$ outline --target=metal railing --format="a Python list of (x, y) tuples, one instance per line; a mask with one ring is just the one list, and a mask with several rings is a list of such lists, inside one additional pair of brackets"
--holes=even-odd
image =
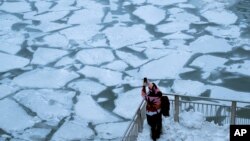
[[(184, 95), (172, 94), (163, 94), (169, 96), (170, 104), (170, 116), (174, 116), (174, 121), (179, 122), (179, 115), (180, 111), (191, 111), (189, 110), (197, 111), (203, 113), (203, 114), (206, 119), (206, 121), (210, 121), (215, 123), (219, 125), (230, 124), (250, 124), (250, 115), (245, 114), (250, 112), (250, 107), (245, 107), (250, 105), (250, 102), (242, 101), (235, 101), (222, 99), (203, 97), (188, 96)], [(145, 113), (146, 102), (143, 100), (140, 105), (135, 114), (122, 139), (122, 141), (135, 141), (137, 138), (138, 134), (142, 131), (143, 127), (144, 120), (146, 116)], [(238, 102), (239, 103), (244, 106), (237, 107)]]

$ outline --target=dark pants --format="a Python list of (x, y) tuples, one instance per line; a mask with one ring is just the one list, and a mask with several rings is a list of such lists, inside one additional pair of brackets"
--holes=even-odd
[(150, 116), (151, 115), (147, 115), (147, 121), (151, 128), (151, 136), (154, 141), (158, 138), (160, 137), (162, 126), (162, 117), (161, 113), (158, 113), (158, 114)]

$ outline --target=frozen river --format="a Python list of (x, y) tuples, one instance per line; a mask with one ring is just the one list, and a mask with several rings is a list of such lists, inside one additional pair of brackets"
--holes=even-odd
[(0, 140), (98, 140), (120, 140), (129, 123), (142, 99), (140, 93), (142, 78), (146, 76), (160, 86), (162, 91), (189, 95), (238, 100), (250, 101), (250, 30), (249, 25), (250, 19), (249, 0), (240, 1), (228, 0), (134, 0), (128, 1), (114, 0), (0, 0)]

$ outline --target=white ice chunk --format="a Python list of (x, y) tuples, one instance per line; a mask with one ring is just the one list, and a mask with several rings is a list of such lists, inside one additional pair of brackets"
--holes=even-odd
[(133, 45), (129, 46), (128, 47), (134, 50), (141, 52), (147, 48), (152, 48), (159, 49), (166, 48), (166, 46), (164, 44), (163, 40), (152, 40), (154, 41), (149, 41)]
[(83, 94), (78, 97), (78, 101), (75, 106), (75, 111), (76, 115), (80, 117), (86, 121), (88, 122), (92, 122), (95, 124), (106, 122), (112, 122), (119, 121), (119, 119), (111, 114), (111, 113), (107, 111), (101, 107), (99, 105), (90, 95), (85, 95)]
[(56, 132), (52, 138), (52, 140), (85, 140), (85, 139), (87, 140), (91, 138), (91, 136), (94, 136), (94, 132), (90, 129), (86, 123), (82, 122), (81, 123), (77, 121), (69, 121), (65, 123), (56, 131)]
[(224, 37), (224, 38), (226, 37), (235, 38), (239, 38), (241, 33), (240, 31), (240, 27), (236, 26), (222, 27), (212, 27), (210, 26), (205, 29), (206, 30), (211, 33), (215, 36)]
[(110, 42), (111, 47), (115, 49), (117, 49), (123, 47), (127, 45), (131, 45), (137, 43), (149, 40), (152, 36), (145, 30), (145, 26), (141, 25), (136, 25), (129, 27), (117, 26), (117, 25), (111, 28), (107, 28), (109, 29), (104, 30), (104, 32), (107, 36)]
[(15, 83), (22, 87), (41, 88), (61, 88), (68, 82), (75, 78), (79, 77), (79, 75), (73, 72), (70, 72), (64, 69), (59, 69), (46, 68), (42, 69), (36, 69), (22, 74), (18, 76), (13, 79), (13, 83)]
[[(201, 129), (203, 125), (204, 120), (205, 122), (205, 116), (204, 118), (203, 113), (191, 111), (187, 112), (188, 111), (185, 111), (181, 113), (180, 116), (180, 124), (191, 129)], [(189, 118), (192, 120), (187, 120), (185, 119)]]
[[(119, 115), (123, 117), (128, 119), (132, 119), (136, 112), (137, 108), (134, 107), (138, 107), (143, 99), (140, 93), (141, 92), (141, 88), (137, 88), (135, 89), (134, 89), (124, 93), (118, 94), (118, 98), (115, 100), (115, 104), (116, 106), (114, 110), (113, 111)], [(125, 98), (126, 100), (126, 101), (124, 100)]]
[(68, 54), (68, 52), (63, 50), (56, 49), (44, 48), (38, 48), (33, 55), (33, 58), (31, 62), (33, 64), (45, 65), (47, 64), (55, 61), (67, 54)]
[(204, 84), (200, 82), (196, 81), (186, 80), (175, 80), (173, 85), (172, 88), (173, 89), (175, 93), (182, 95), (197, 96), (198, 96), (203, 92), (207, 89), (206, 88)]
[(191, 4), (187, 4), (182, 3), (178, 4), (178, 7), (181, 8), (187, 8), (193, 9), (197, 8), (193, 5)]
[(114, 61), (104, 66), (101, 67), (106, 68), (117, 71), (124, 71), (128, 66), (124, 61), (120, 60), (115, 60), (117, 61)]
[(19, 89), (16, 87), (5, 84), (0, 84), (0, 99), (12, 93), (13, 93)]
[[(47, 21), (49, 22), (41, 22), (41, 24), (34, 26), (35, 25), (30, 25), (26, 26), (28, 27), (40, 30), (44, 32), (49, 32), (57, 30), (64, 28), (69, 27), (69, 25), (56, 23), (55, 22), (51, 22)], [(64, 42), (66, 41), (61, 41)]]
[(1, 112), (0, 121), (0, 128), (8, 132), (19, 131), (32, 126), (36, 123), (35, 122), (32, 117), (29, 116), (17, 103), (12, 100), (5, 98), (7, 99), (1, 100), (0, 101), (0, 114)]
[(117, 141), (122, 139), (123, 135), (125, 132), (130, 122), (128, 121), (126, 122), (109, 123), (107, 123), (101, 124), (96, 126), (96, 129), (98, 133), (97, 138), (100, 138), (100, 140), (117, 140)]
[(211, 94), (210, 97), (212, 98), (216, 98), (230, 100), (235, 101), (239, 100), (237, 101), (247, 101), (245, 102), (249, 101), (250, 98), (249, 93), (245, 92), (242, 92), (236, 91), (226, 88), (218, 86), (207, 85), (206, 87), (211, 90)]
[(156, 5), (164, 6), (169, 5), (173, 5), (174, 4), (187, 2), (187, 0), (149, 0), (146, 2)]
[(178, 52), (179, 51), (173, 51), (173, 52), (166, 56), (158, 60), (154, 60), (154, 61), (148, 63), (141, 67), (139, 74), (142, 76), (146, 76), (150, 79), (160, 79), (173, 78), (177, 78), (179, 73), (183, 68), (183, 67), (188, 60), (191, 56), (191, 53), (186, 52), (182, 51)]
[(0, 47), (0, 51), (6, 52), (11, 54), (15, 54), (21, 49), (21, 45), (24, 41), (24, 36), (21, 34), (13, 32), (14, 33), (10, 32), (12, 33), (9, 33), (5, 35), (1, 36), (0, 40), (1, 44)]
[(122, 73), (118, 72), (105, 69), (98, 68), (98, 67), (87, 66), (82, 69), (78, 72), (86, 76), (87, 77), (91, 78), (95, 78), (99, 80), (102, 83), (107, 86), (112, 86), (120, 84), (122, 81)]
[(6, 1), (2, 3), (0, 7), (0, 11), (1, 10), (12, 13), (22, 13), (26, 12), (31, 11), (31, 9), (30, 4), (25, 1), (21, 1), (9, 2)]
[(190, 65), (191, 66), (199, 67), (200, 68), (204, 71), (206, 72), (210, 72), (216, 69), (225, 67), (224, 65), (227, 61), (227, 59), (223, 58), (210, 55), (203, 55), (199, 57), (194, 60)]
[(149, 60), (154, 59), (159, 59), (161, 57), (165, 56), (173, 51), (166, 49), (159, 49), (149, 48), (144, 51), (146, 52), (144, 52), (148, 59), (149, 57)]
[(200, 37), (191, 43), (190, 44), (190, 48), (193, 52), (198, 53), (204, 53), (221, 52), (227, 52), (231, 50), (232, 48), (233, 47), (229, 44), (227, 42), (225, 39), (216, 38), (212, 36), (207, 35), (203, 35), (205, 36)]
[(185, 22), (170, 22), (172, 23), (162, 24), (157, 26), (156, 29), (158, 32), (165, 33), (172, 33), (177, 32), (184, 31), (189, 29), (189, 24)]
[(2, 35), (12, 33), (11, 30), (12, 32), (11, 26), (16, 23), (20, 22), (21, 20), (15, 16), (11, 14), (3, 13), (1, 13), (0, 16), (0, 22), (1, 20), (0, 25), (1, 29), (0, 30), (0, 35)]
[(145, 6), (141, 6), (134, 11), (133, 14), (144, 20), (146, 23), (154, 25), (157, 24), (163, 20), (164, 20), (165, 16), (165, 11), (161, 9), (151, 5), (147, 5)]
[(99, 103), (103, 102), (108, 101), (108, 98), (98, 98), (97, 101)]
[(110, 62), (115, 59), (115, 58), (111, 50), (109, 49), (100, 48), (96, 48), (94, 49), (85, 49), (78, 52), (76, 56), (76, 59), (80, 61), (85, 65), (87, 64), (88, 65), (99, 65), (103, 63)]
[(30, 128), (32, 129), (28, 129), (24, 131), (20, 134), (21, 133), (17, 133), (15, 136), (15, 138), (17, 138), (25, 140), (45, 140), (47, 135), (50, 133), (51, 129), (39, 128)]
[(146, 2), (146, 0), (135, 0), (131, 1), (133, 4), (140, 5)]
[(49, 45), (51, 47), (67, 48), (67, 47), (69, 43), (68, 39), (64, 36), (60, 34), (56, 33), (46, 36), (43, 38), (45, 43)]
[(81, 92), (82, 94), (93, 95), (97, 95), (105, 89), (106, 89), (106, 87), (98, 83), (88, 79), (85, 79), (81, 80), (75, 81), (69, 84), (68, 87), (70, 87)]
[(243, 63), (233, 64), (227, 67), (226, 66), (226, 71), (236, 73), (242, 74), (248, 76), (250, 76), (250, 62), (249, 60), (245, 60)]
[(51, 5), (52, 7), (53, 2), (47, 1), (35, 1), (35, 6), (40, 14), (41, 13), (51, 10), (50, 9)]
[(174, 40), (172, 39), (176, 40), (180, 40), (180, 39), (184, 40), (193, 39), (194, 37), (190, 35), (180, 32), (176, 32), (178, 33), (172, 33), (174, 34), (164, 36), (163, 39)]
[(125, 61), (125, 62), (129, 64), (133, 67), (135, 68), (147, 62), (147, 60), (140, 59), (140, 58), (136, 56), (131, 53), (129, 53), (121, 51), (116, 51), (116, 53), (119, 57), (120, 58)]
[(237, 20), (238, 18), (233, 12), (225, 10), (226, 9), (214, 9), (206, 11), (203, 13), (201, 13), (203, 17), (204, 16), (209, 22), (217, 23), (218, 24), (227, 25), (234, 24)]
[(90, 24), (84, 24), (86, 25), (81, 25), (68, 28), (60, 31), (61, 34), (67, 36), (65, 37), (69, 39), (67, 40), (74, 40), (78, 42), (78, 43), (82, 43), (84, 41), (90, 40), (94, 35), (98, 34), (98, 33), (101, 28), (101, 26), (100, 25)]
[(13, 69), (22, 68), (28, 64), (29, 62), (29, 60), (25, 58), (17, 56), (6, 54), (0, 52), (1, 63), (0, 64), (0, 72), (3, 72), (8, 71)]
[(200, 18), (195, 15), (188, 12), (182, 9), (176, 8), (171, 8), (173, 9), (169, 9), (169, 15), (170, 15), (168, 19), (166, 20), (169, 21), (176, 22), (180, 22), (188, 24), (195, 23), (200, 23)]
[(43, 120), (54, 121), (59, 122), (63, 117), (67, 116), (71, 113), (71, 109), (73, 105), (73, 103), (72, 99), (75, 95), (75, 92), (71, 91), (63, 91), (46, 89), (43, 89), (39, 90), (24, 90), (17, 93), (14, 97), (15, 99), (27, 107), (29, 107), (32, 111), (37, 113), (38, 117), (42, 118)]
[(57, 67), (69, 65), (73, 65), (75, 60), (67, 56), (65, 57), (64, 57), (58, 61), (55, 65)]
[(107, 47), (108, 46), (106, 36), (103, 34), (98, 34), (94, 36), (92, 36), (94, 37), (90, 40), (86, 42), (89, 46), (98, 47)]

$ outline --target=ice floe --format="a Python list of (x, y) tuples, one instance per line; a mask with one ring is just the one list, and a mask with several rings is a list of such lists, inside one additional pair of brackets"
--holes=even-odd
[(65, 57), (64, 57), (58, 61), (55, 65), (55, 67), (65, 66), (70, 65), (74, 65), (74, 62), (75, 60), (67, 56)]
[(55, 133), (52, 138), (52, 140), (86, 140), (84, 139), (88, 140), (92, 138), (90, 137), (93, 137), (94, 133), (88, 126), (88, 124), (82, 120), (76, 119), (77, 120), (69, 121), (65, 122)]
[(113, 140), (115, 141), (122, 140), (123, 135), (125, 132), (130, 122), (129, 121), (127, 122), (120, 122), (110, 123), (106, 123), (98, 125), (97, 125), (95, 129), (96, 129), (98, 133), (97, 137), (97, 141), (98, 139), (103, 140)]
[(133, 45), (129, 46), (128, 47), (134, 50), (141, 52), (146, 49), (149, 48), (162, 49), (167, 47), (165, 46), (163, 40), (151, 40), (153, 41), (149, 41)]
[(43, 38), (43, 39), (45, 43), (46, 44), (50, 47), (65, 48), (67, 48), (69, 43), (68, 39), (64, 36), (60, 34), (56, 33), (50, 35), (48, 35)]
[(204, 84), (198, 81), (184, 80), (175, 80), (173, 85), (172, 88), (174, 92), (180, 95), (197, 96), (198, 96), (203, 92), (207, 89), (206, 88)]
[(146, 23), (154, 25), (159, 23), (160, 22), (165, 19), (165, 11), (161, 9), (151, 5), (147, 5), (145, 6), (141, 6), (134, 11), (133, 14), (137, 16), (141, 19), (143, 19)]
[(250, 60), (244, 60), (243, 63), (239, 63), (230, 65), (226, 67), (226, 71), (228, 72), (237, 73), (248, 76), (250, 76)]
[(48, 11), (49, 11), (51, 6), (52, 6), (53, 2), (47, 1), (36, 1), (35, 4), (34, 4), (37, 9), (38, 12), (41, 13)]
[(42, 68), (44, 69), (37, 69), (30, 71), (24, 73), (18, 76), (13, 79), (13, 83), (14, 83), (22, 87), (39, 88), (61, 88), (68, 82), (75, 78), (79, 77), (79, 75), (73, 72), (70, 72), (64, 69)]
[(133, 67), (135, 68), (147, 62), (147, 60), (140, 59), (140, 58), (135, 55), (133, 55), (133, 54), (121, 51), (116, 51), (117, 56), (121, 59), (125, 61), (125, 62), (129, 64)]
[(157, 32), (166, 33), (172, 33), (188, 30), (189, 28), (189, 24), (188, 24), (184, 22), (170, 22), (170, 23), (158, 25), (156, 28)]
[(213, 10), (209, 10), (202, 13), (200, 14), (203, 16), (210, 22), (212, 22), (218, 24), (227, 25), (234, 24), (236, 22), (238, 18), (233, 12), (225, 10), (226, 9), (211, 9)]
[(41, 128), (31, 128), (26, 130), (25, 129), (22, 133), (18, 133), (14, 134), (15, 139), (12, 140), (18, 139), (25, 140), (46, 140), (47, 135), (50, 133), (51, 129)]
[(111, 62), (108, 64), (101, 67), (109, 69), (112, 70), (119, 71), (123, 71), (128, 67), (128, 63), (127, 65), (124, 61), (120, 60), (116, 60), (116, 61)]
[(149, 60), (154, 59), (159, 59), (161, 57), (165, 56), (173, 51), (166, 49), (159, 49), (149, 48), (144, 51), (144, 52), (147, 57)]
[(116, 85), (121, 84), (122, 80), (122, 73), (114, 71), (109, 70), (107, 69), (103, 69), (96, 67), (89, 66), (85, 66), (84, 68), (78, 71), (80, 73), (84, 75), (89, 78), (93, 78), (97, 79), (102, 83), (107, 86), (112, 86)]
[(85, 65), (101, 65), (99, 64), (110, 62), (114, 60), (115, 58), (111, 50), (110, 49), (98, 48), (96, 49), (85, 49), (81, 51), (78, 52), (76, 56), (76, 59), (83, 63)]
[(29, 64), (29, 60), (25, 58), (13, 55), (11, 55), (3, 53), (0, 52), (1, 63), (0, 64), (0, 72), (5, 72), (13, 69), (22, 68), (27, 65)]
[(199, 57), (194, 60), (190, 65), (190, 66), (194, 66), (199, 68), (206, 72), (210, 72), (214, 70), (219, 68), (223, 68), (225, 67), (224, 65), (227, 61), (227, 59), (223, 58), (210, 55), (203, 55)]
[[(159, 79), (174, 78), (178, 78), (178, 75), (183, 68), (183, 67), (187, 62), (191, 55), (191, 53), (183, 51), (177, 52), (179, 51), (173, 51), (173, 52), (166, 56), (158, 60), (154, 60), (154, 61), (148, 63), (141, 67), (139, 74), (142, 76), (148, 76), (149, 79)], [(154, 71), (151, 70), (153, 69)]]
[(180, 39), (184, 40), (187, 40), (195, 38), (194, 37), (190, 35), (180, 32), (178, 32), (168, 35), (164, 36), (163, 39), (176, 40), (182, 40)]
[(21, 44), (22, 44), (24, 40), (24, 36), (22, 34), (16, 33), (10, 33), (6, 34), (2, 36), (1, 36), (0, 40), (1, 44), (0, 47), (0, 51), (1, 51), (12, 54), (16, 54), (21, 48)]
[(190, 49), (195, 53), (204, 53), (221, 52), (227, 52), (231, 50), (232, 48), (232, 47), (225, 39), (217, 38), (207, 35), (205, 35), (200, 37), (194, 41), (190, 43)]
[(69, 14), (69, 11), (48, 11), (47, 13), (37, 14), (37, 12), (29, 12), (25, 13), (23, 18), (26, 19), (33, 20), (37, 20), (43, 22), (50, 22), (58, 20), (62, 18), (68, 14)]
[(30, 4), (24, 1), (21, 1), (9, 2), (6, 1), (4, 2), (0, 5), (0, 10), (1, 10), (12, 13), (22, 13), (31, 11), (31, 9)]
[(9, 94), (13, 93), (18, 90), (18, 88), (13, 86), (11, 86), (7, 84), (0, 84), (0, 93), (1, 91), (0, 95), (0, 99), (4, 98), (4, 97), (9, 95)]
[(55, 61), (67, 54), (68, 54), (68, 52), (64, 50), (55, 49), (45, 48), (38, 48), (33, 55), (33, 60), (32, 58), (31, 64), (47, 65), (45, 64), (47, 64)]
[(188, 24), (195, 23), (199, 23), (201, 22), (199, 17), (184, 10), (179, 8), (172, 8), (168, 10), (170, 16), (167, 19), (167, 21), (176, 22), (180, 22)]
[(116, 106), (114, 110), (113, 111), (119, 115), (123, 117), (128, 119), (132, 119), (137, 109), (137, 108), (134, 107), (138, 107), (143, 99), (141, 95), (141, 89), (139, 88), (135, 88), (137, 89), (134, 89), (124, 93), (117, 94), (118, 98), (115, 100), (115, 104)]
[(150, 40), (150, 39), (152, 36), (145, 30), (145, 26), (143, 25), (134, 25), (130, 27), (120, 26), (115, 25), (114, 27), (110, 28), (107, 29), (103, 31), (107, 36), (109, 41), (110, 41), (110, 46), (115, 49), (117, 49), (128, 45), (132, 45), (136, 43), (140, 43), (141, 42)]
[(76, 90), (78, 90), (82, 93), (80, 94), (93, 95), (97, 95), (101, 92), (106, 89), (106, 87), (98, 83), (88, 79), (85, 79), (81, 80), (75, 81), (69, 84), (68, 87), (70, 87)]
[(36, 113), (38, 117), (44, 120), (53, 121), (59, 122), (61, 119), (69, 115), (73, 106), (73, 102), (72, 99), (75, 95), (75, 92), (71, 91), (63, 91), (46, 89), (43, 89), (39, 90), (23, 90), (17, 93), (14, 97), (16, 100), (32, 110), (32, 111)]
[(104, 109), (89, 95), (86, 95), (82, 94), (78, 97), (78, 101), (75, 105), (75, 111), (76, 115), (80, 117), (86, 121), (87, 122), (91, 122), (94, 124), (102, 123), (107, 122), (112, 122), (119, 121), (119, 118), (115, 117), (117, 116), (114, 116), (109, 112)]
[(210, 26), (205, 29), (206, 30), (211, 33), (215, 36), (224, 37), (224, 38), (226, 37), (235, 38), (239, 38), (241, 34), (240, 29), (241, 31), (240, 27), (236, 26), (230, 26), (221, 28), (223, 27), (212, 27)]
[(34, 125), (36, 121), (30, 116), (14, 101), (10, 99), (6, 98), (7, 99), (0, 100), (0, 114), (1, 112), (0, 121), (0, 128), (7, 132), (11, 132), (24, 130), (25, 129)]

